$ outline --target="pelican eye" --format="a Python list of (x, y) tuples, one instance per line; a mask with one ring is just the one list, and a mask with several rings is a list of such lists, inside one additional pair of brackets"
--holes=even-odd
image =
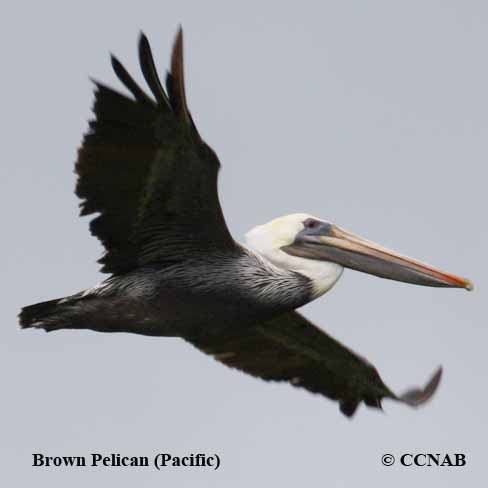
[(316, 220), (312, 219), (307, 219), (304, 223), (304, 227), (307, 229), (315, 229), (319, 227), (321, 223)]

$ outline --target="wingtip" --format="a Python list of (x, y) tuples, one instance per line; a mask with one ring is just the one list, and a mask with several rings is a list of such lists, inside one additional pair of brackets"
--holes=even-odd
[(110, 56), (110, 60), (112, 67), (114, 70), (115, 71), (117, 70), (120, 65), (121, 67), (121, 63), (118, 59), (114, 54), (110, 52), (109, 54)]
[(182, 42), (183, 36), (183, 27), (181, 23), (179, 23), (178, 26), (177, 30), (176, 39), (180, 39)]
[(150, 45), (149, 40), (145, 33), (141, 30), (139, 33), (138, 45), (140, 53), (144, 51), (150, 50)]
[(443, 372), (442, 366), (439, 366), (437, 369), (423, 388), (415, 388), (408, 390), (397, 398), (401, 402), (413, 407), (417, 407), (422, 405), (429, 401), (434, 395), (438, 389), (440, 384)]
[(173, 44), (172, 54), (173, 64), (174, 64), (176, 58), (180, 58), (181, 60), (183, 53), (183, 29), (181, 24), (179, 24), (175, 38)]
[(176, 34), (172, 49), (170, 71), (168, 91), (170, 92), (170, 100), (176, 115), (194, 127), (187, 105), (185, 90), (184, 73), (184, 60), (183, 37), (183, 30), (181, 25), (180, 25)]

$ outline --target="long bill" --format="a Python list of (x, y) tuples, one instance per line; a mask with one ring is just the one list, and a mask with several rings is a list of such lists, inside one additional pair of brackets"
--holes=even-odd
[(402, 255), (341, 229), (331, 224), (326, 235), (303, 236), (296, 242), (282, 249), (290, 254), (311, 259), (331, 261), (348, 268), (388, 279), (425, 286), (464, 288), (471, 291), (473, 287), (471, 282), (464, 278), (447, 273), (424, 263)]

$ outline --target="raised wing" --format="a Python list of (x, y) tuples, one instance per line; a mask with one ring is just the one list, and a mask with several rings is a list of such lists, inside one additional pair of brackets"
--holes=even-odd
[(361, 401), (370, 407), (381, 408), (382, 398), (390, 398), (412, 406), (418, 406), (429, 400), (435, 392), (440, 382), (442, 371), (440, 367), (423, 389), (412, 389), (399, 396), (395, 395), (383, 382), (375, 368), (369, 363), (315, 326), (298, 312), (289, 312), (274, 319), (244, 330), (231, 331), (208, 337), (186, 339), (198, 348), (226, 365), (266, 380), (285, 381), (295, 386), (304, 388), (314, 393), (318, 393), (338, 402), (342, 413), (349, 417), (353, 415)]
[(220, 164), (216, 155), (200, 138), (187, 107), (184, 84), (183, 63), (183, 36), (180, 28), (174, 44), (170, 71), (167, 75), (165, 91), (157, 74), (148, 40), (142, 33), (138, 44), (141, 70), (154, 98), (145, 93), (116, 58), (112, 56), (112, 65), (117, 76), (134, 97), (129, 98), (96, 81), (94, 111), (95, 119), (91, 121), (83, 142), (76, 165), (78, 177), (76, 192), (81, 199), (81, 215), (100, 213), (91, 221), (90, 230), (104, 245), (106, 252), (99, 262), (103, 264), (102, 271), (117, 274), (121, 274), (142, 265), (157, 263), (163, 265), (184, 259), (188, 256), (215, 250), (235, 249), (235, 244), (226, 226), (217, 194), (217, 176)]

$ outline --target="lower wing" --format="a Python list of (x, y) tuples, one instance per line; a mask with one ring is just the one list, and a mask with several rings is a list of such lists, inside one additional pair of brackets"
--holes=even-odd
[(370, 407), (381, 408), (382, 398), (390, 398), (414, 407), (423, 404), (433, 396), (440, 382), (442, 371), (441, 367), (436, 371), (424, 388), (411, 389), (400, 395), (394, 394), (384, 383), (375, 368), (368, 362), (325, 333), (300, 314), (293, 311), (257, 325), (235, 331), (226, 331), (217, 335), (201, 338), (184, 338), (195, 346), (224, 364), (265, 380), (284, 381), (339, 402), (341, 412), (348, 417), (352, 417), (361, 401)]

